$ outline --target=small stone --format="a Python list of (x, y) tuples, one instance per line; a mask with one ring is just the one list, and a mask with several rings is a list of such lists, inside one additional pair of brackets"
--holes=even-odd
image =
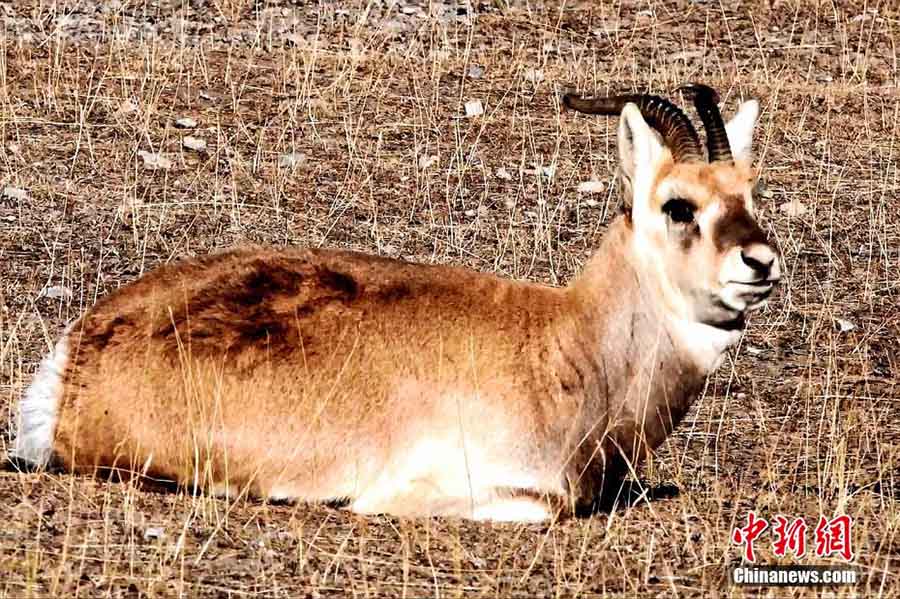
[(305, 164), (306, 160), (306, 155), (303, 153), (294, 152), (279, 156), (278, 163), (280, 167), (292, 169)]
[(496, 176), (500, 179), (508, 181), (512, 180), (512, 176), (505, 167), (501, 167), (496, 170)]
[(161, 527), (148, 527), (144, 532), (144, 540), (153, 540), (162, 539), (166, 537), (165, 529)]
[(191, 136), (185, 136), (182, 142), (183, 146), (187, 149), (199, 152), (205, 151), (207, 147), (207, 143), (204, 139), (198, 138)]
[(856, 327), (856, 325), (848, 320), (840, 318), (836, 318), (835, 321), (841, 333), (845, 333), (854, 330)]
[(465, 211), (465, 215), (468, 217), (473, 217), (477, 216), (477, 211), (472, 209), (471, 209)]
[(28, 194), (26, 190), (17, 187), (11, 186), (5, 186), (2, 191), (2, 194), (5, 198), (18, 201), (22, 201), (27, 200)]
[(190, 117), (180, 117), (175, 122), (175, 127), (182, 129), (191, 129), (197, 127), (197, 121)]
[(421, 156), (418, 162), (418, 165), (421, 170), (425, 170), (438, 162), (439, 158), (435, 155), (427, 156)]
[(595, 194), (602, 193), (605, 187), (603, 183), (599, 181), (594, 180), (591, 180), (580, 183), (577, 188), (578, 193), (585, 194)]
[(475, 100), (472, 100), (465, 103), (465, 112), (467, 117), (475, 117), (484, 114), (484, 107), (482, 102), (479, 98)]
[(807, 207), (803, 203), (795, 199), (781, 205), (779, 209), (790, 217), (800, 217), (808, 211)]
[(44, 289), (40, 296), (55, 299), (59, 299), (64, 300), (69, 299), (73, 296), (71, 289), (65, 286), (51, 286)]
[(542, 70), (540, 70), (529, 68), (524, 72), (524, 76), (525, 80), (535, 85), (539, 83), (544, 80), (544, 74)]
[(523, 172), (527, 174), (532, 174), (539, 175), (543, 177), (548, 179), (552, 179), (555, 174), (556, 167), (554, 165), (546, 166), (534, 165), (533, 164), (534, 168), (528, 169), (524, 169)]
[(137, 107), (136, 103), (129, 99), (124, 101), (123, 101), (115, 112), (114, 115), (118, 117), (122, 117), (137, 111)]
[(686, 51), (677, 52), (670, 54), (665, 58), (670, 62), (675, 62), (682, 61), (687, 62), (696, 59), (702, 58), (705, 54), (705, 50), (684, 50)]
[(169, 159), (159, 153), (149, 152), (141, 150), (137, 153), (143, 160), (145, 168), (150, 169), (156, 169), (167, 170), (173, 167), (173, 162)]
[(470, 65), (467, 71), (467, 76), (472, 79), (481, 79), (484, 74), (484, 69), (482, 66), (473, 64), (474, 65)]
[(757, 356), (762, 354), (765, 353), (765, 350), (751, 345), (747, 345), (746, 348), (747, 353), (751, 355)]

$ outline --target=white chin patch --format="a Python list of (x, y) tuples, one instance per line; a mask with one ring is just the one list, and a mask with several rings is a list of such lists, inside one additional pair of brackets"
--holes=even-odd
[(754, 284), (759, 278), (759, 274), (747, 265), (741, 257), (741, 248), (734, 248), (728, 254), (724, 260), (717, 279), (722, 287), (718, 295), (720, 300), (729, 308), (742, 313), (758, 308), (765, 304), (772, 289), (772, 283), (760, 284)]
[(747, 302), (742, 297), (740, 290), (733, 285), (727, 285), (719, 292), (719, 299), (730, 309), (740, 312), (744, 312), (747, 308)]
[(719, 294), (719, 298), (726, 306), (736, 311), (743, 313), (755, 310), (765, 305), (773, 288), (772, 284), (758, 285), (752, 285), (735, 283), (731, 283), (724, 286)]

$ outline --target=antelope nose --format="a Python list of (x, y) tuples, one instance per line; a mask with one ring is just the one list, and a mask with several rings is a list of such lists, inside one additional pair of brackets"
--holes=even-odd
[(741, 253), (741, 257), (744, 263), (758, 274), (762, 279), (779, 278), (777, 257), (773, 249), (766, 244), (756, 243), (742, 249)]

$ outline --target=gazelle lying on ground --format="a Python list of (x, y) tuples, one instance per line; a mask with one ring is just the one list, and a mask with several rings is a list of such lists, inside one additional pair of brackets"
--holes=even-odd
[(346, 502), (354, 512), (405, 515), (455, 515), (479, 519), (542, 520), (560, 511), (589, 505), (671, 433), (744, 326), (745, 314), (765, 302), (779, 278), (779, 261), (753, 217), (753, 175), (748, 160), (759, 105), (746, 101), (726, 128), (709, 87), (688, 87), (707, 130), (709, 161), (703, 159), (696, 131), (678, 107), (656, 96), (622, 96), (589, 100), (567, 95), (563, 103), (581, 112), (621, 115), (618, 138), (628, 213), (611, 223), (601, 247), (567, 288), (555, 288), (447, 266), (427, 266), (345, 251), (241, 249), (164, 266), (107, 296), (67, 328), (20, 403), (12, 457), (43, 467), (52, 458), (71, 470), (119, 469), (164, 478), (226, 496), (244, 492), (265, 498)]

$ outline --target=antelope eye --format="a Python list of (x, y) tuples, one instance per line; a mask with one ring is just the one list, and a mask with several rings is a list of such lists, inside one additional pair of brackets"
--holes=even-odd
[(661, 211), (670, 217), (673, 222), (684, 224), (690, 223), (694, 221), (694, 214), (696, 207), (690, 202), (684, 199), (678, 198), (668, 200), (663, 206)]

